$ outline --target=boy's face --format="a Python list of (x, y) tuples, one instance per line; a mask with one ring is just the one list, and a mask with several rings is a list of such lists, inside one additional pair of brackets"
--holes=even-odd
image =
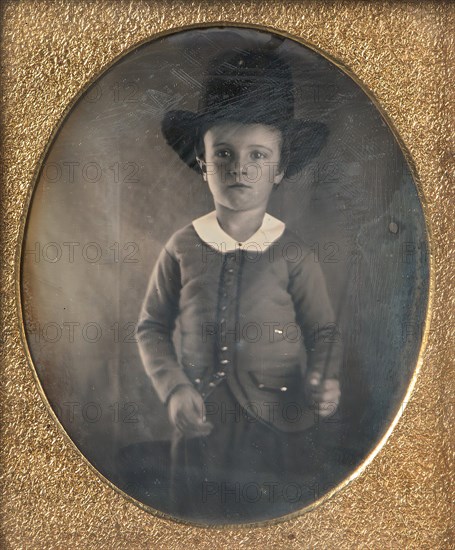
[(274, 184), (281, 182), (283, 175), (280, 165), (282, 135), (280, 130), (274, 127), (261, 124), (245, 124), (233, 122), (226, 122), (212, 127), (204, 134), (205, 162), (204, 178), (208, 184), (215, 202), (232, 210), (244, 211), (261, 208), (265, 209)]

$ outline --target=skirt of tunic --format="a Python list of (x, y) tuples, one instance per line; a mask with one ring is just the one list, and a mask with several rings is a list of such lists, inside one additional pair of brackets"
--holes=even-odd
[[(321, 457), (317, 442), (317, 428), (300, 433), (283, 433), (248, 415), (235, 398), (224, 381), (211, 393), (207, 418), (214, 426), (208, 437), (188, 438), (176, 431), (173, 438), (171, 452), (171, 501), (178, 517), (209, 524), (258, 522), (295, 512), (317, 499), (319, 489), (315, 470), (320, 470)], [(223, 404), (224, 414), (210, 414), (214, 404)]]

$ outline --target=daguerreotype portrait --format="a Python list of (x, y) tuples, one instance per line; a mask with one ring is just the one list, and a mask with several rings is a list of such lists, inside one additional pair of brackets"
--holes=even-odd
[(280, 519), (309, 508), (342, 487), (379, 446), (399, 412), (415, 373), (427, 309), (429, 283), (426, 228), (412, 171), (401, 145), (373, 100), (352, 77), (320, 53), (291, 38), (256, 28), (220, 26), (188, 29), (154, 38), (121, 57), (79, 97), (58, 131), (41, 166), (30, 207), (22, 252), (21, 292), (23, 320), (29, 352), (46, 399), (65, 431), (90, 463), (117, 488), (152, 511), (200, 525), (245, 524)]

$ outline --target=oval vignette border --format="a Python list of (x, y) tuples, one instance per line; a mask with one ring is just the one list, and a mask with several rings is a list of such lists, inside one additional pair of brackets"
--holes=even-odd
[[(359, 476), (374, 459), (381, 450), (401, 417), (412, 392), (423, 361), (423, 354), (427, 345), (432, 306), (434, 269), (432, 263), (433, 253), (430, 227), (425, 211), (425, 204), (420, 181), (415, 164), (409, 152), (390, 119), (373, 94), (348, 67), (313, 44), (281, 30), (260, 25), (225, 22), (218, 23), (194, 24), (161, 32), (134, 45), (117, 56), (85, 85), (71, 101), (58, 122), (38, 163), (23, 212), (16, 256), (16, 276), (17, 286), (16, 291), (22, 343), (26, 352), (28, 364), (31, 368), (41, 396), (49, 413), (66, 439), (102, 481), (135, 505), (153, 515), (182, 524), (213, 529), (224, 529), (260, 527), (293, 519), (320, 506)], [(408, 164), (419, 199), (424, 219), (430, 262), (429, 268), (428, 295), (423, 336), (413, 374), (403, 399), (398, 406), (398, 412), (377, 444), (354, 471), (347, 478), (314, 502), (296, 512), (265, 521), (240, 524), (227, 524), (211, 525), (179, 519), (140, 502), (126, 493), (105, 477), (85, 456), (67, 432), (52, 408), (36, 371), (30, 352), (25, 334), (23, 318), (21, 274), (23, 246), (32, 202), (47, 157), (69, 115), (81, 99), (99, 79), (121, 60), (137, 49), (156, 40), (184, 31), (208, 28), (243, 28), (268, 32), (283, 36), (306, 47), (320, 55), (337, 67), (357, 84), (370, 100), (390, 129)]]

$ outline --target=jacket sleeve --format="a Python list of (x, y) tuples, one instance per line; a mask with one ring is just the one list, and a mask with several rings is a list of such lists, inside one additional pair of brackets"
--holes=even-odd
[(179, 301), (181, 286), (181, 279), (179, 263), (165, 247), (161, 252), (150, 279), (137, 326), (137, 333), (140, 355), (145, 369), (160, 399), (166, 403), (177, 386), (191, 384), (178, 362), (173, 342), (173, 335), (179, 310)]
[(295, 305), (296, 319), (302, 331), (307, 353), (308, 371), (316, 371), (322, 374), (323, 379), (338, 378), (342, 360), (342, 352), (341, 333), (329, 298), (324, 276), (319, 263), (315, 262), (312, 254), (308, 253), (300, 262), (291, 264), (289, 289)]

